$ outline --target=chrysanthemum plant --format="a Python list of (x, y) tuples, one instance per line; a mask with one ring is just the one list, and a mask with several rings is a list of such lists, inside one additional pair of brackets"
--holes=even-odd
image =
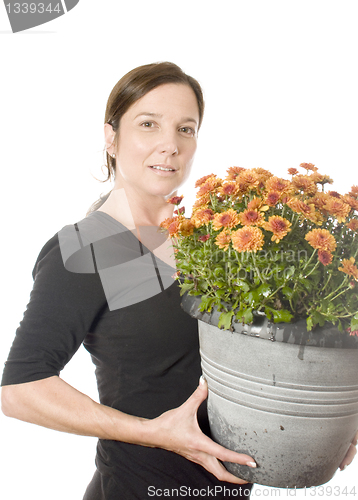
[(334, 191), (325, 191), (325, 185), (333, 182), (329, 176), (320, 174), (314, 164), (302, 163), (303, 173), (292, 167), (288, 171), (290, 180), (277, 177), (261, 168), (248, 169), (233, 167), (228, 169), (226, 178), (222, 180), (212, 173), (196, 181), (198, 192), (190, 220), (186, 218), (184, 207), (178, 208), (183, 197), (174, 197), (167, 201), (178, 206), (174, 218), (166, 219), (161, 225), (173, 239), (181, 292), (201, 296), (200, 310), (210, 312), (215, 305), (221, 311), (219, 327), (230, 329), (233, 320), (249, 324), (253, 321), (255, 312), (264, 312), (273, 322), (291, 322), (306, 317), (308, 330), (327, 322), (335, 324), (343, 332), (358, 335), (358, 270), (356, 263), (358, 252), (358, 186), (353, 186), (348, 194), (342, 195)]

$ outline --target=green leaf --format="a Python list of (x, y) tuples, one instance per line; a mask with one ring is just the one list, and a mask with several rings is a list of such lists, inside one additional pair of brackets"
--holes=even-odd
[(313, 322), (311, 317), (310, 315), (307, 319), (307, 331), (311, 331), (313, 327)]
[(253, 309), (250, 307), (243, 310), (241, 309), (238, 311), (237, 311), (235, 316), (237, 320), (237, 321), (242, 322), (248, 324), (252, 322), (253, 320)]
[(200, 304), (199, 309), (201, 312), (205, 312), (206, 311), (210, 312), (214, 301), (215, 301), (215, 297), (205, 296), (207, 295), (202, 295), (201, 303)]
[(221, 313), (220, 317), (219, 318), (218, 327), (220, 328), (222, 327), (227, 330), (228, 329), (230, 329), (231, 325), (232, 318), (234, 314), (234, 312), (233, 310), (229, 310), (231, 311)]
[(257, 292), (259, 295), (260, 296), (268, 297), (271, 293), (271, 287), (266, 283), (262, 283), (257, 290)]
[(247, 308), (244, 312), (242, 316), (244, 323), (249, 324), (253, 322), (253, 309), (251, 308)]
[(287, 268), (286, 267), (285, 274), (286, 279), (288, 279), (294, 275), (295, 271), (295, 266), (289, 266), (291, 267)]
[(235, 290), (240, 291), (247, 292), (250, 290), (250, 286), (243, 280), (236, 280), (235, 283), (235, 287), (234, 285)]
[(194, 288), (194, 283), (185, 283), (180, 285), (181, 290), (180, 291), (180, 296), (184, 295), (184, 293)]
[(289, 299), (291, 298), (293, 294), (293, 290), (290, 287), (286, 286), (282, 288), (282, 291), (283, 295)]
[(352, 331), (358, 330), (358, 313), (352, 318), (351, 323), (351, 325), (350, 326)]
[(314, 325), (319, 324), (320, 326), (324, 326), (324, 325), (327, 320), (327, 318), (318, 311), (313, 311), (313, 312), (311, 315), (312, 320)]
[(289, 310), (283, 309), (277, 310), (270, 307), (265, 307), (265, 312), (269, 317), (273, 316), (274, 323), (282, 322), (289, 323), (294, 316), (288, 311)]

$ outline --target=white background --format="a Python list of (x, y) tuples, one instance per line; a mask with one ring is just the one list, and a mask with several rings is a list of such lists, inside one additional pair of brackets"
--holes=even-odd
[[(154, 0), (118, 1), (82, 0), (72, 11), (52, 22), (22, 33), (12, 34), (3, 2), (0, 6), (0, 105), (1, 225), (2, 229), (1, 262), (2, 321), (0, 363), (4, 362), (27, 302), (32, 283), (31, 270), (42, 245), (63, 226), (83, 219), (89, 205), (111, 186), (99, 184), (103, 159), (103, 122), (106, 100), (113, 86), (122, 75), (138, 65), (165, 60), (174, 61), (203, 85), (206, 101), (206, 115), (199, 136), (199, 147), (191, 178), (182, 189), (189, 207), (195, 196), (193, 185), (196, 179), (212, 172), (223, 175), (228, 166), (263, 167), (280, 175), (303, 162), (310, 162), (335, 179), (335, 190), (345, 192), (358, 181), (357, 118), (358, 114), (357, 21), (357, 1), (290, 1), (192, 0), (188, 2)], [(0, 416), (1, 426), (1, 498), (15, 500), (80, 500), (93, 473), (96, 439), (66, 435)], [(65, 379), (80, 390), (97, 399), (93, 369), (88, 354), (81, 348), (62, 374)], [(338, 473), (316, 496), (329, 497), (329, 486), (340, 488), (342, 498), (358, 498), (358, 490), (349, 495), (356, 482), (358, 460), (345, 471)], [(252, 496), (274, 496), (272, 489), (256, 486)], [(298, 498), (313, 496), (312, 490), (289, 493)], [(281, 489), (279, 497), (288, 497), (287, 491)], [(331, 496), (338, 496), (335, 488)], [(347, 488), (347, 497), (341, 492)]]

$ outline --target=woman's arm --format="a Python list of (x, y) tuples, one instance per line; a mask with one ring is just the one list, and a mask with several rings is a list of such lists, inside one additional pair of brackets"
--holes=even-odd
[(233, 462), (251, 466), (256, 466), (251, 457), (228, 450), (213, 441), (201, 432), (197, 420), (197, 411), (200, 405), (207, 397), (207, 387), (205, 382), (201, 383), (197, 389), (187, 401), (178, 408), (166, 412), (154, 419), (148, 419), (132, 416), (98, 403), (75, 389), (57, 376), (28, 383), (4, 386), (2, 390), (2, 410), (5, 415), (60, 431), (125, 442), (150, 447), (159, 447), (176, 453), (201, 465), (220, 480), (241, 484), (246, 482), (234, 476), (226, 470), (219, 460)]

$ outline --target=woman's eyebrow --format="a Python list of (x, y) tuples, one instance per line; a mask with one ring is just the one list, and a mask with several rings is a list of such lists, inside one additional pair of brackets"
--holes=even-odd
[[(164, 116), (161, 114), (150, 112), (142, 112), (137, 115), (136, 115), (134, 119), (136, 119), (141, 116), (153, 117), (157, 118), (161, 118)], [(190, 117), (184, 117), (179, 121), (184, 122), (192, 122), (196, 124), (197, 124), (197, 122), (194, 118)]]

